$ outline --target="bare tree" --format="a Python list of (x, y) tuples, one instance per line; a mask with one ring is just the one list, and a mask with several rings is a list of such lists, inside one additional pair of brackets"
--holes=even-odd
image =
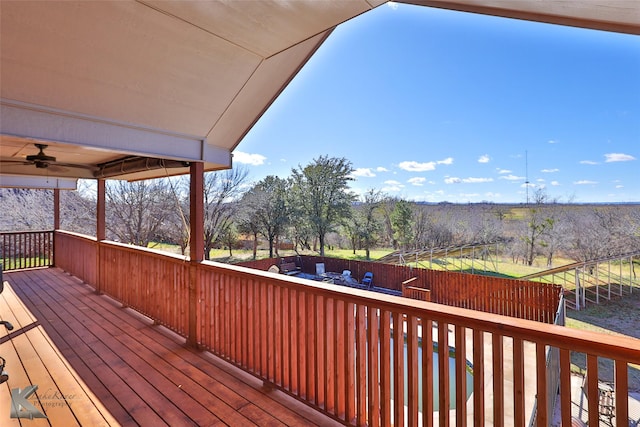
[(268, 176), (261, 181), (257, 183), (254, 187), (244, 194), (242, 201), (244, 215), (242, 215), (244, 224), (243, 228), (249, 230), (255, 230), (266, 238), (269, 244), (269, 257), (273, 257), (274, 253), (274, 246), (277, 241), (278, 237), (282, 235), (289, 218), (289, 211), (287, 198), (288, 186), (288, 182), (275, 176)]
[(0, 215), (0, 230), (5, 231), (34, 231), (51, 230), (53, 227), (53, 194), (51, 190), (4, 189), (0, 189), (0, 199), (2, 207), (2, 215)]
[(106, 229), (121, 242), (146, 247), (160, 235), (168, 217), (173, 214), (174, 207), (173, 198), (166, 179), (157, 179), (133, 182), (119, 181), (108, 181), (106, 187), (107, 217)]
[(96, 236), (96, 205), (95, 180), (79, 180), (77, 190), (73, 191), (60, 191), (60, 206), (61, 228), (66, 230), (93, 236)]
[[(539, 245), (543, 235), (553, 228), (556, 221), (554, 217), (549, 215), (549, 210), (544, 208), (545, 203), (549, 203), (549, 199), (544, 189), (538, 188), (534, 194), (534, 204), (528, 208), (526, 222), (527, 220), (527, 232), (521, 237), (526, 243), (527, 252), (526, 257), (526, 265), (532, 266), (537, 253), (536, 250)], [(556, 203), (555, 200), (551, 202)]]
[(382, 229), (382, 224), (378, 214), (381, 203), (384, 197), (382, 193), (374, 189), (369, 189), (362, 197), (362, 203), (352, 206), (352, 213), (345, 223), (344, 227), (349, 238), (350, 244), (354, 254), (359, 247), (364, 247), (366, 254), (366, 259), (370, 260), (370, 251), (376, 244), (380, 237), (380, 233)]
[(244, 184), (248, 175), (247, 169), (241, 167), (218, 172), (210, 172), (205, 174), (204, 187), (204, 259), (209, 260), (211, 251), (220, 237), (231, 225), (234, 216), (238, 210), (237, 200), (241, 197)]

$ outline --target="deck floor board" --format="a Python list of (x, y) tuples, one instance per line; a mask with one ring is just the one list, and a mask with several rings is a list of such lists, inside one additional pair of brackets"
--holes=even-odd
[[(261, 426), (338, 425), (334, 421), (279, 392), (265, 390), (258, 380), (208, 353), (187, 347), (185, 340), (130, 309), (123, 308), (112, 299), (96, 294), (91, 287), (55, 268), (5, 273), (5, 291), (0, 299), (0, 318), (16, 323), (16, 329), (25, 328), (23, 332), (2, 341), (4, 331), (0, 331), (0, 355), (6, 358), (10, 380), (0, 387), (0, 417), (7, 420), (11, 388), (38, 384), (42, 390), (44, 384), (53, 383), (62, 390), (75, 390), (82, 400), (72, 400), (56, 408), (43, 405), (48, 418), (45, 423), (32, 425), (198, 425)], [(15, 419), (6, 425), (19, 425)]]

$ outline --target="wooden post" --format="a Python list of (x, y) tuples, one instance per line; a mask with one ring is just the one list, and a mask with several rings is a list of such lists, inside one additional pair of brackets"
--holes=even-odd
[(204, 163), (193, 162), (190, 168), (190, 264), (189, 285), (188, 330), (187, 345), (195, 347), (198, 345), (197, 328), (198, 315), (197, 317), (199, 282), (198, 266), (204, 257)]
[(97, 182), (96, 229), (96, 277), (95, 289), (98, 294), (102, 293), (102, 278), (101, 267), (102, 263), (101, 250), (101, 241), (106, 240), (106, 181), (103, 179), (98, 179)]
[(55, 188), (53, 192), (54, 210), (54, 230), (56, 230), (60, 228), (60, 190), (59, 188)]
[(55, 257), (56, 253), (55, 246), (55, 230), (58, 230), (60, 227), (60, 189), (56, 188), (53, 193), (54, 224), (53, 243), (54, 246), (52, 264), (53, 262), (53, 266), (56, 266), (56, 261)]

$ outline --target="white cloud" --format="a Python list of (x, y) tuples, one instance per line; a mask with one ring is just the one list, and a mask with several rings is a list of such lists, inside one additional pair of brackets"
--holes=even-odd
[(384, 167), (380, 166), (376, 168), (376, 171), (379, 172), (388, 172), (389, 170)]
[(548, 143), (551, 144), (556, 144), (559, 142), (555, 140), (549, 140)]
[(398, 8), (398, 4), (396, 2), (390, 1), (388, 3), (387, 1), (387, 6), (393, 10), (397, 10)]
[(376, 177), (375, 173), (372, 172), (370, 168), (356, 168), (352, 173), (351, 175), (355, 177)]
[(452, 164), (454, 159), (451, 157), (442, 160), (436, 161), (424, 162), (422, 163), (414, 161), (403, 161), (397, 166), (401, 169), (411, 172), (420, 172), (431, 171), (435, 170), (436, 166), (441, 164), (444, 165), (448, 165)]
[(262, 165), (266, 159), (266, 157), (262, 155), (258, 154), (251, 154), (239, 151), (233, 151), (233, 160), (238, 163), (244, 164), (248, 164), (254, 166)]
[(631, 155), (620, 153), (609, 153), (604, 155), (606, 159), (605, 162), (616, 162), (629, 161), (636, 160), (636, 158)]
[(414, 161), (404, 161), (399, 164), (399, 168), (411, 172), (420, 172), (431, 171), (435, 170), (436, 164), (435, 162), (431, 162), (421, 163)]
[(421, 186), (425, 183), (426, 179), (427, 178), (421, 177), (416, 177), (409, 179), (408, 181), (406, 181), (415, 186)]
[(557, 181), (553, 180), (555, 181), (551, 181), (551, 185), (554, 186), (560, 186), (561, 184)]
[(547, 181), (543, 178), (539, 178), (535, 181), (543, 183)]
[(624, 188), (624, 186), (619, 184), (620, 185), (616, 185), (615, 188), (618, 189)]
[(581, 180), (577, 181), (574, 181), (573, 184), (578, 185), (590, 185), (597, 184), (598, 182), (587, 180)]
[(511, 170), (503, 169), (498, 168), (498, 170), (497, 168), (498, 174), (511, 174), (512, 172)]
[(397, 192), (401, 191), (404, 187), (404, 185), (397, 181), (393, 180), (388, 180), (384, 182), (385, 186), (381, 190), (384, 192)]
[(558, 168), (555, 168), (551, 169), (542, 169), (541, 172), (544, 173), (554, 173), (559, 171), (559, 169)]
[(448, 177), (443, 181), (447, 184), (468, 183), (481, 183), (492, 182), (494, 178), (467, 177), (469, 178)]
[(523, 180), (526, 178), (524, 177), (516, 176), (512, 174), (510, 174), (508, 175), (499, 177), (499, 179), (503, 179), (511, 181), (516, 181)]
[(465, 183), (480, 183), (493, 182), (493, 178), (486, 178), (474, 177), (464, 178), (463, 181)]
[(479, 163), (486, 163), (490, 162), (490, 158), (487, 154), (480, 156), (478, 160)]
[(581, 164), (592, 165), (596, 165), (599, 163), (594, 161), (588, 160), (583, 160), (579, 162)]

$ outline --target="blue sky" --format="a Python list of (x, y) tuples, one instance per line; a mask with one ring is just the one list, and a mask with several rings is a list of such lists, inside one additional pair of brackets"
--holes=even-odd
[(320, 155), (348, 158), (356, 170), (351, 189), (360, 194), (372, 188), (409, 200), (426, 201), (519, 203), (526, 200), (525, 180), (528, 175), (530, 192), (543, 186), (548, 195), (566, 202), (640, 202), (640, 37), (398, 4), (384, 5), (338, 27), (234, 151), (234, 164), (247, 164), (251, 181), (258, 181), (268, 175), (289, 176), (293, 167), (304, 166)]

